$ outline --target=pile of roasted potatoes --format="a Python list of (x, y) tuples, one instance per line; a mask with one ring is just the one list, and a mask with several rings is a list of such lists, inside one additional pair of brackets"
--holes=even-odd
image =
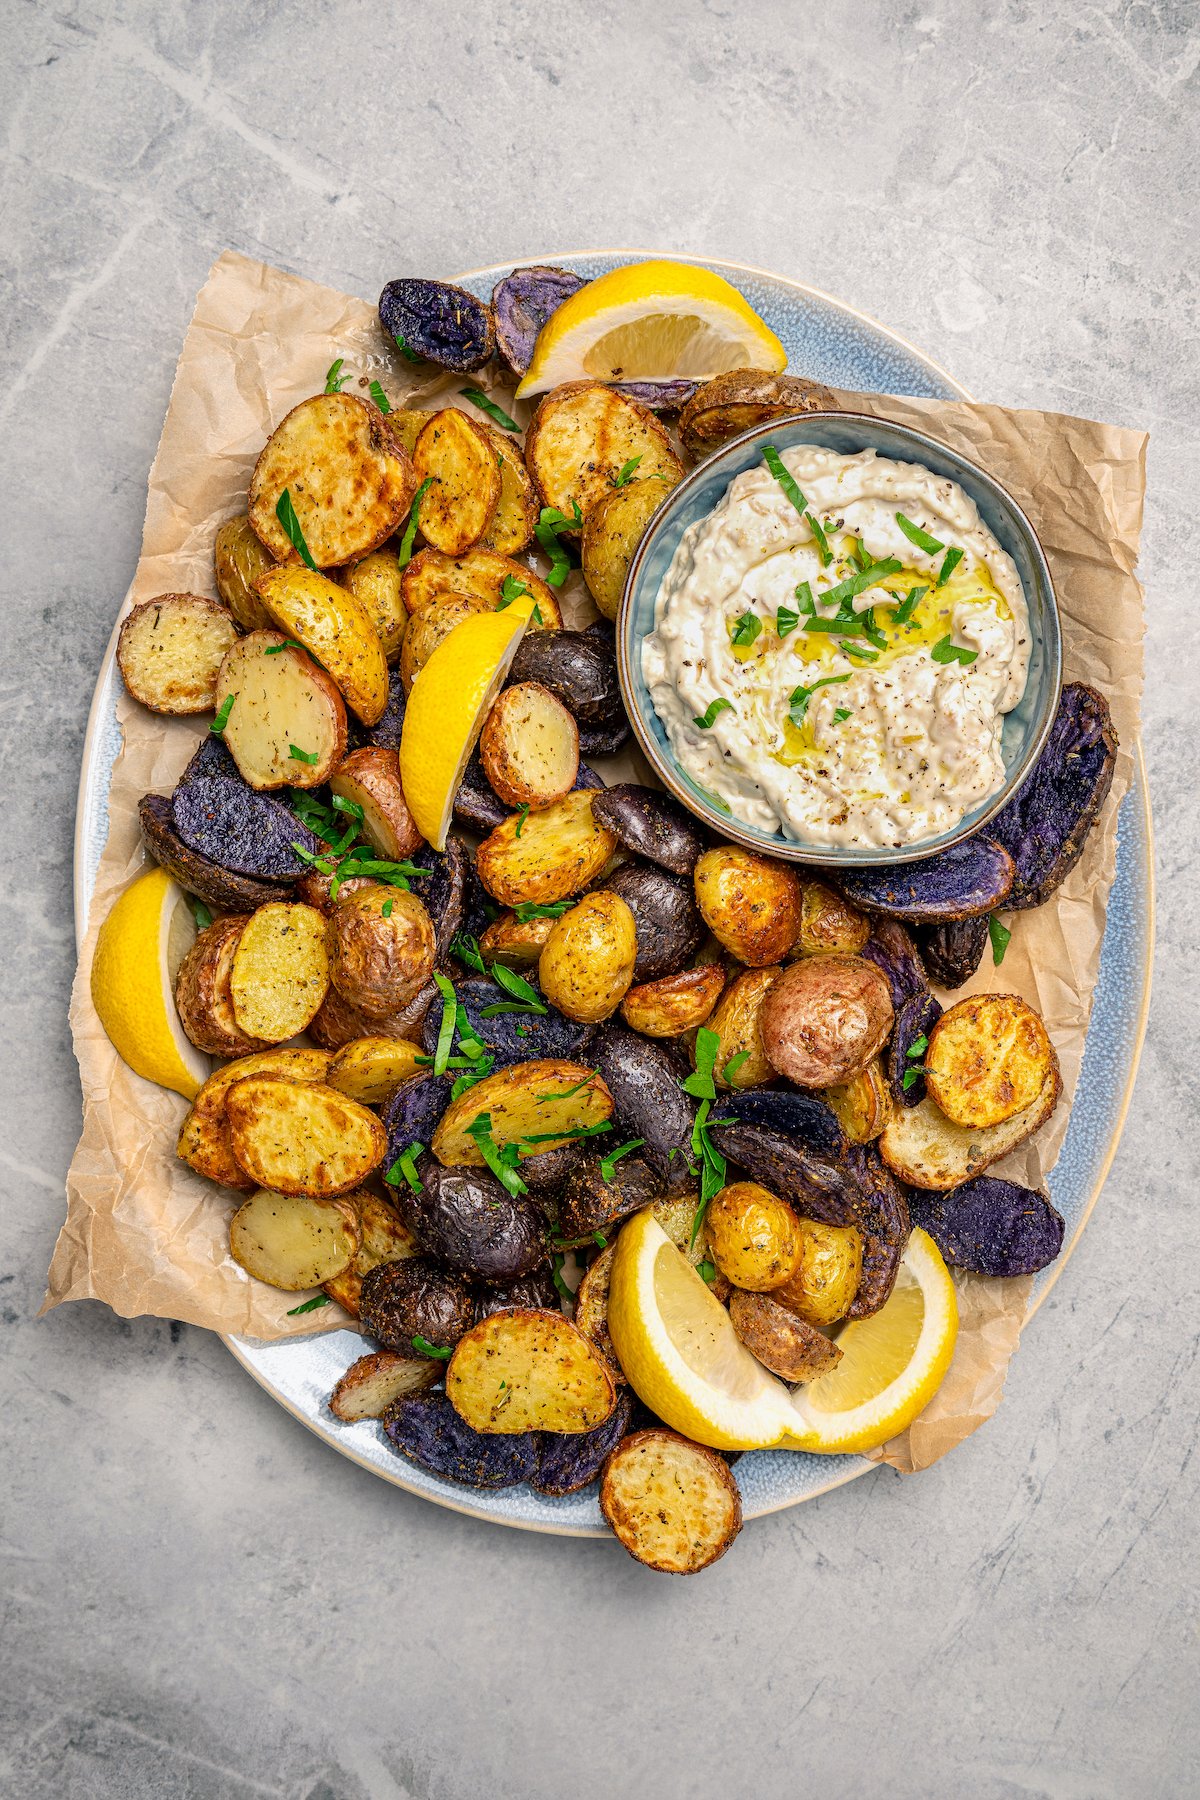
[[(476, 405), (420, 413), (341, 391), (335, 363), (326, 390), (288, 412), (257, 459), (245, 512), (220, 528), (212, 596), (167, 593), (132, 610), (121, 628), (118, 659), (129, 692), (155, 712), (215, 715), (174, 792), (141, 800), (145, 847), (193, 896), (201, 930), (178, 975), (177, 1009), (189, 1039), (219, 1062), (182, 1124), (178, 1156), (240, 1200), (229, 1223), (229, 1253), (248, 1275), (302, 1297), (299, 1314), (337, 1302), (372, 1342), (329, 1399), (339, 1421), (378, 1420), (395, 1451), (450, 1482), (568, 1495), (599, 1479), (603, 1512), (628, 1550), (650, 1566), (686, 1572), (716, 1559), (740, 1529), (740, 1505), (727, 1458), (669, 1432), (632, 1393), (605, 1326), (608, 1277), (621, 1224), (646, 1206), (723, 1303), (742, 1342), (786, 1382), (811, 1380), (838, 1360), (838, 1325), (878, 1310), (889, 1296), (911, 1223), (927, 1228), (952, 1266), (994, 1276), (1033, 1272), (1059, 1253), (1064, 1223), (1047, 1198), (985, 1171), (1049, 1119), (1062, 1091), (1054, 1049), (1039, 1017), (1020, 997), (1002, 992), (945, 1000), (1008, 935), (997, 915), (1044, 903), (1074, 864), (1110, 784), (1116, 743), (1102, 696), (1070, 685), (1036, 773), (980, 841), (919, 864), (823, 878), (717, 840), (664, 793), (594, 768), (628, 740), (611, 631), (632, 549), (684, 465), (754, 423), (830, 402), (814, 384), (755, 371), (631, 390), (574, 382), (543, 397), (523, 440)], [(469, 612), (506, 606), (517, 588), (536, 596), (535, 614), (465, 773), (445, 850), (424, 843), (407, 809), (397, 754), (406, 699), (433, 649)], [(496, 358), (519, 375), (543, 320), (580, 279), (534, 268), (501, 281), (491, 305), (435, 282), (390, 282), (379, 303), (384, 330), (409, 356), (467, 373)], [(584, 630), (565, 629), (557, 593), (577, 562), (602, 618)]]

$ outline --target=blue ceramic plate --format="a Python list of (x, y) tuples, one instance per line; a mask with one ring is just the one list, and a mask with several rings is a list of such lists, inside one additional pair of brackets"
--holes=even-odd
[[(1091, 1030), (1065, 1145), (1048, 1184), (1054, 1201), (1068, 1223), (1064, 1254), (1034, 1284), (1035, 1307), (1060, 1273), (1100, 1191), (1119, 1138), (1136, 1072), (1149, 999), (1153, 917), (1153, 879), (1148, 801), (1139, 753), (1137, 783), (1121, 812), (1116, 877), (1110, 900)], [(520, 1528), (566, 1535), (608, 1537), (593, 1490), (560, 1500), (543, 1499), (524, 1487), (480, 1494), (429, 1476), (384, 1448), (374, 1425), (339, 1426), (325, 1404), (334, 1384), (363, 1348), (358, 1334), (339, 1332), (275, 1345), (228, 1338), (232, 1354), (281, 1405), (343, 1455), (411, 1493), (469, 1515)], [(971, 398), (944, 370), (871, 319), (805, 285), (736, 264), (707, 263), (737, 286), (785, 344), (793, 369), (842, 388), (946, 398)], [(75, 844), (75, 902), (77, 937), (81, 942), (106, 832), (111, 769), (120, 746), (113, 634), (93, 699), (81, 773)], [(867, 1460), (771, 1450), (742, 1456), (735, 1470), (748, 1519), (795, 1505), (871, 1470)], [(618, 250), (529, 257), (521, 261), (565, 264), (591, 278), (656, 251)], [(512, 265), (504, 264), (455, 278), (483, 298)]]

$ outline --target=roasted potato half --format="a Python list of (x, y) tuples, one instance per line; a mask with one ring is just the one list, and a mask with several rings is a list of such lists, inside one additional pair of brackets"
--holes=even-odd
[(521, 682), (508, 687), (499, 695), (484, 724), (479, 746), (484, 771), (497, 796), (510, 807), (528, 806), (539, 809), (564, 798), (571, 791), (579, 769), (579, 730), (571, 713), (541, 684)]
[(717, 1086), (735, 1089), (746, 1089), (764, 1085), (773, 1079), (773, 1071), (764, 1051), (761, 1027), (761, 1017), (765, 1000), (781, 971), (778, 966), (743, 970), (724, 991), (707, 1026), (718, 1035), (719, 1044), (714, 1063)]
[(574, 1321), (577, 1327), (606, 1361), (615, 1383), (626, 1384), (626, 1379), (608, 1331), (607, 1318), (608, 1297), (616, 1245), (612, 1240), (589, 1265), (576, 1292)]
[(392, 1351), (379, 1351), (359, 1358), (339, 1380), (329, 1400), (329, 1410), (341, 1422), (350, 1423), (381, 1418), (393, 1401), (422, 1391), (436, 1384), (439, 1374), (437, 1363), (425, 1358), (406, 1357)]
[(684, 446), (696, 459), (703, 459), (732, 438), (766, 421), (812, 411), (837, 410), (837, 400), (829, 389), (816, 382), (757, 369), (747, 368), (729, 371), (703, 384), (682, 409), (679, 425)]
[(693, 877), (697, 904), (706, 925), (723, 946), (750, 968), (780, 963), (800, 934), (802, 889), (799, 877), (786, 865), (728, 844), (705, 851), (695, 863)]
[(228, 915), (201, 931), (179, 967), (175, 990), (176, 1007), (185, 1033), (197, 1048), (212, 1056), (237, 1057), (266, 1047), (263, 1043), (242, 1029), (237, 1022), (230, 986), (236, 948), (249, 919), (239, 915)]
[(204, 1084), (181, 1128), (176, 1149), (177, 1155), (198, 1173), (221, 1184), (251, 1193), (256, 1185), (233, 1157), (229, 1128), (225, 1113), (225, 1100), (232, 1083), (254, 1074), (275, 1074), (297, 1082), (324, 1081), (332, 1060), (326, 1050), (300, 1048), (292, 1049), (271, 1049), (244, 1056), (217, 1069)]
[(784, 1284), (793, 1273), (801, 1257), (800, 1221), (789, 1205), (757, 1182), (738, 1180), (723, 1187), (709, 1203), (704, 1220), (713, 1261), (734, 1286), (755, 1292), (768, 1291)]
[(833, 1110), (851, 1143), (862, 1144), (873, 1141), (882, 1133), (891, 1115), (892, 1101), (886, 1073), (879, 1058), (875, 1058), (862, 1070), (845, 1083), (826, 1088), (822, 1095)]
[(791, 950), (790, 955), (835, 954), (853, 955), (862, 951), (870, 934), (870, 921), (864, 913), (822, 882), (806, 879), (802, 885), (800, 933)]
[(521, 969), (536, 965), (555, 922), (553, 916), (538, 916), (522, 921), (512, 911), (506, 911), (489, 925), (479, 940), (482, 955), (488, 963), (499, 962), (510, 968)]
[(214, 705), (220, 710), (228, 706), (223, 737), (242, 777), (254, 789), (262, 791), (288, 786), (308, 788), (324, 784), (346, 754), (347, 718), (342, 694), (333, 679), (308, 653), (275, 630), (255, 631), (234, 643), (222, 661), (216, 683)]
[(621, 1004), (622, 1015), (632, 1029), (652, 1038), (679, 1037), (705, 1023), (720, 999), (725, 982), (725, 972), (721, 963), (707, 963), (698, 968), (690, 969), (630, 988)]
[(582, 537), (582, 569), (585, 581), (603, 617), (616, 620), (629, 565), (651, 518), (680, 477), (661, 472), (661, 476), (633, 480), (601, 496), (587, 512)]
[(508, 1066), (489, 1075), (449, 1103), (432, 1137), (431, 1151), (446, 1166), (484, 1166), (487, 1160), (479, 1137), (470, 1130), (483, 1115), (490, 1117), (489, 1139), (499, 1149), (515, 1141), (536, 1156), (576, 1139), (584, 1129), (605, 1123), (612, 1114), (612, 1097), (597, 1072), (580, 1063), (561, 1059), (545, 1059)]
[(134, 608), (124, 619), (118, 635), (116, 658), (128, 693), (153, 712), (171, 715), (196, 714), (216, 706), (218, 673), (229, 649), (238, 641), (237, 628), (228, 608), (216, 601), (193, 594), (163, 594)]
[(417, 1043), (384, 1036), (369, 1035), (351, 1041), (336, 1052), (329, 1064), (327, 1079), (329, 1085), (365, 1106), (376, 1107), (385, 1104), (401, 1083), (424, 1072), (425, 1056)]
[(923, 1060), (928, 1093), (951, 1121), (970, 1130), (999, 1125), (1033, 1104), (1058, 1062), (1041, 1017), (1023, 1000), (1015, 995), (991, 994), (964, 999), (944, 1013), (930, 1034)]
[(504, 590), (507, 581), (509, 597), (519, 588), (532, 595), (536, 608), (529, 629), (561, 630), (562, 620), (558, 602), (549, 586), (521, 562), (481, 546), (454, 558), (434, 549), (425, 549), (412, 558), (402, 574), (402, 595), (409, 614), (416, 613), (448, 592), (475, 597), (486, 610), (495, 610), (507, 599)]
[(353, 1191), (384, 1158), (387, 1142), (385, 1130), (373, 1113), (328, 1086), (317, 1083), (301, 1085), (278, 1075), (255, 1074), (238, 1080), (229, 1087), (225, 1102), (233, 1154), (239, 1165), (259, 1184), (277, 1194), (335, 1197)]
[(397, 1013), (419, 992), (432, 974), (436, 957), (436, 936), (427, 910), (416, 895), (380, 882), (350, 893), (341, 892), (326, 922), (329, 974), (333, 986), (350, 1005), (370, 1017), (384, 1018)]
[(832, 1340), (767, 1294), (749, 1292), (734, 1288), (729, 1303), (730, 1318), (739, 1339), (763, 1365), (789, 1384), (809, 1382), (832, 1370), (840, 1362), (843, 1353)]
[(275, 561), (299, 564), (300, 557), (277, 511), (286, 490), (310, 556), (318, 569), (337, 568), (365, 556), (392, 535), (409, 510), (418, 484), (411, 460), (377, 408), (354, 395), (339, 393), (314, 396), (293, 408), (274, 431), (258, 459), (250, 482), (248, 512), (250, 524)]
[(400, 776), (398, 753), (394, 749), (378, 746), (366, 746), (353, 752), (341, 762), (329, 783), (332, 792), (362, 809), (361, 831), (366, 840), (382, 859), (390, 861), (404, 861), (415, 853), (424, 841), (412, 818), (406, 802)]
[(360, 1243), (357, 1209), (340, 1199), (293, 1195), (259, 1188), (235, 1213), (230, 1224), (230, 1254), (249, 1275), (291, 1293), (318, 1286), (351, 1266)]
[(623, 899), (611, 891), (602, 889), (586, 896), (554, 923), (539, 961), (539, 980), (546, 999), (568, 1017), (587, 1023), (597, 1023), (614, 1013), (631, 984), (637, 951), (637, 938), (633, 915)]
[(691, 1574), (709, 1566), (726, 1552), (742, 1528), (742, 1510), (739, 1492), (728, 1463), (719, 1453), (695, 1443), (664, 1427), (635, 1432), (623, 1439), (604, 1464), (599, 1498), (601, 1511), (623, 1547), (641, 1564), (664, 1573)]
[(831, 1325), (846, 1317), (858, 1293), (863, 1267), (863, 1238), (856, 1226), (838, 1226), (802, 1217), (798, 1222), (799, 1258), (788, 1279), (772, 1290), (772, 1300), (818, 1328)]
[(381, 1264), (405, 1260), (420, 1254), (421, 1247), (410, 1229), (392, 1208), (369, 1190), (365, 1189), (343, 1197), (345, 1203), (353, 1205), (358, 1213), (361, 1241), (355, 1260), (346, 1270), (324, 1282), (325, 1292), (355, 1318), (359, 1316), (362, 1281), (371, 1270)]
[(218, 529), (214, 542), (214, 574), (217, 593), (243, 631), (270, 628), (273, 622), (253, 586), (258, 577), (273, 564), (273, 558), (252, 529), (247, 515), (243, 513), (228, 520)]
[(884, 1163), (904, 1182), (917, 1188), (950, 1189), (978, 1174), (1026, 1140), (1051, 1116), (1061, 1094), (1061, 1078), (1055, 1061), (1035, 1099), (1021, 1111), (998, 1124), (975, 1129), (957, 1125), (928, 1097), (914, 1108), (896, 1108), (879, 1140), (879, 1153)]
[(410, 620), (401, 650), (399, 666), (403, 690), (406, 696), (411, 693), (415, 681), (435, 650), (466, 617), (485, 608), (476, 597), (446, 592), (426, 606)]
[(404, 638), (408, 617), (401, 595), (401, 572), (394, 547), (384, 547), (372, 552), (346, 572), (344, 583), (346, 588), (362, 605), (375, 629), (387, 658), (390, 662), (398, 655)]
[(349, 706), (366, 726), (381, 718), (388, 700), (388, 666), (376, 629), (361, 601), (323, 575), (298, 566), (272, 568), (259, 577), (256, 590), (281, 632), (298, 641), (335, 681)]
[(821, 955), (802, 958), (788, 966), (778, 977), (764, 1001), (760, 1021), (763, 1045), (769, 1064), (781, 1074), (801, 1086), (821, 1089), (846, 1083), (871, 1063), (891, 1034), (894, 1017), (888, 982), (876, 965), (862, 957)]
[(320, 911), (298, 902), (274, 902), (261, 907), (249, 918), (237, 941), (230, 973), (229, 987), (235, 1020), (245, 1034), (266, 1043), (280, 1044), (304, 1031), (320, 1007), (329, 988), (329, 967), (325, 944), (325, 921)]
[(486, 430), (457, 408), (447, 408), (433, 415), (418, 437), (413, 459), (418, 485), (428, 479), (432, 483), (422, 497), (419, 512), (419, 527), (427, 543), (448, 556), (461, 555), (482, 537), (494, 515), (501, 496), (501, 477), (496, 450)]
[(420, 434), (433, 415), (430, 409), (394, 408), (386, 415), (388, 426), (394, 436), (411, 458)]
[(530, 545), (539, 513), (536, 493), (518, 444), (506, 432), (484, 425), (498, 460), (500, 479), (500, 496), (491, 519), (479, 541), (480, 548), (513, 557)]
[(553, 903), (577, 892), (597, 877), (617, 847), (615, 836), (593, 818), (591, 791), (569, 792), (563, 799), (543, 809), (507, 819), (484, 840), (477, 853), (477, 870), (485, 889), (502, 905), (515, 906), (523, 902)]
[(614, 481), (631, 458), (638, 458), (637, 475), (642, 481), (662, 474), (665, 486), (675, 486), (682, 477), (682, 466), (671, 447), (669, 436), (654, 414), (599, 382), (578, 381), (555, 388), (541, 399), (526, 435), (526, 462), (544, 506), (559, 509), (571, 518), (576, 504), (584, 517), (610, 492)]
[(575, 1434), (592, 1430), (608, 1418), (616, 1403), (616, 1389), (607, 1364), (589, 1340), (559, 1312), (513, 1309), (486, 1317), (460, 1339), (446, 1372), (446, 1393), (458, 1414), (477, 1431), (506, 1435), (538, 1430)]

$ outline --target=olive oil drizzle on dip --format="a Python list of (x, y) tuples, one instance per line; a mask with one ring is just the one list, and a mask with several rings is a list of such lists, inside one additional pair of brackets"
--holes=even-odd
[(1001, 725), (1024, 691), (1030, 654), (1027, 606), (1016, 569), (959, 485), (916, 464), (797, 445), (737, 477), (716, 509), (686, 531), (659, 591), (654, 630), (643, 644), (643, 671), (682, 770), (735, 818), (764, 830), (829, 846), (903, 847), (951, 829), (1002, 786)]

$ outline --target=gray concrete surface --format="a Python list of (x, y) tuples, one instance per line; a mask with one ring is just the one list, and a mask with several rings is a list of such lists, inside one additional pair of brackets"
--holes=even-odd
[[(1196, 651), (1198, 12), (1182, 0), (690, 4), (321, 4), (2, 4), (2, 306), (4, 887), (0, 957), (5, 974), (0, 1461), (0, 1791), (23, 1800), (264, 1795), (329, 1800), (545, 1795), (1011, 1797), (1172, 1796), (1197, 1793), (1195, 945), (1197, 655)], [(750, 1529), (718, 1568), (687, 1584), (648, 1577), (612, 1547), (491, 1530), (403, 1496), (341, 1461), (290, 1421), (205, 1334), (76, 1306), (34, 1323), (78, 1119), (78, 1091), (64, 1017), (72, 960), (70, 860), (77, 767), (93, 677), (137, 553), (147, 472), (193, 296), (215, 254), (230, 245), (372, 297), (384, 280), (598, 242), (727, 255), (805, 277), (885, 320), (938, 357), (979, 395), (1147, 424), (1154, 432), (1145, 561), (1150, 629), (1146, 733), (1162, 879), (1157, 1000), (1133, 1112), (1102, 1203), (1072, 1265), (1025, 1338), (1000, 1415), (951, 1459), (911, 1482), (885, 1472)]]

